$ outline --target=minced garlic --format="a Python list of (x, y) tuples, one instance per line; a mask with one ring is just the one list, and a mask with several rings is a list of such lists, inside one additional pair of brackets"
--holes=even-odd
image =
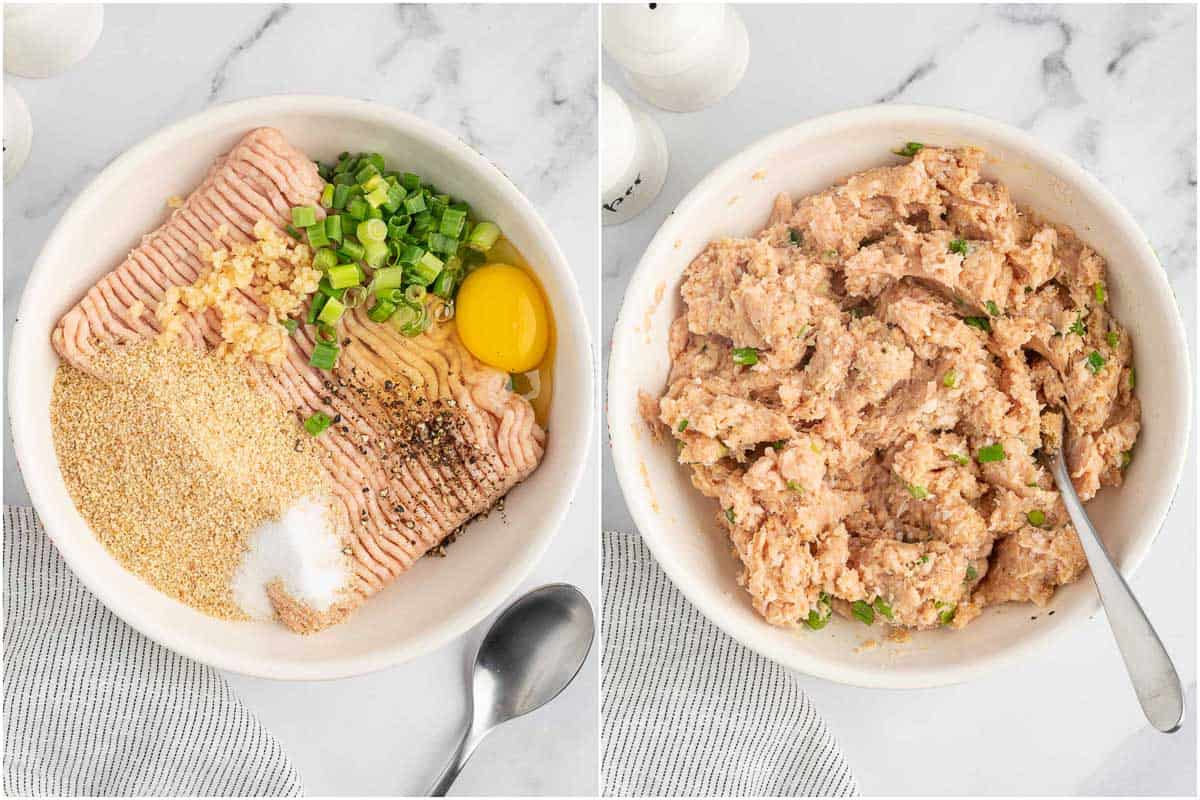
[[(280, 323), (301, 310), (307, 296), (316, 291), (322, 273), (313, 267), (313, 253), (307, 245), (283, 236), (269, 222), (259, 219), (254, 228), (255, 242), (234, 242), (228, 247), (215, 250), (204, 244), (199, 247), (201, 261), (208, 267), (191, 286), (173, 286), (168, 289), (156, 312), (164, 340), (173, 340), (183, 331), (185, 311), (198, 316), (214, 308), (219, 318), (219, 330), (222, 340), (215, 350), (219, 356), (233, 362), (253, 358), (275, 365), (280, 364), (286, 355), (288, 332)], [(212, 232), (215, 239), (223, 240), (229, 231), (224, 226)]]

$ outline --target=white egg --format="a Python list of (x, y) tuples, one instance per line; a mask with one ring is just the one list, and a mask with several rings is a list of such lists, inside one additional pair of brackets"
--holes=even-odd
[(103, 7), (99, 4), (6, 4), (4, 10), (4, 67), (6, 72), (25, 77), (44, 78), (59, 74), (85, 58), (99, 39), (103, 23)]
[(14, 87), (6, 82), (4, 88), (4, 120), (3, 141), (4, 163), (4, 182), (7, 183), (18, 174), (26, 162), (30, 153), (32, 140), (32, 124), (30, 114), (24, 100)]

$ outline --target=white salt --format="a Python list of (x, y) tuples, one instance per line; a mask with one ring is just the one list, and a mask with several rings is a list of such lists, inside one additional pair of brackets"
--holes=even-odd
[(234, 598), (241, 609), (254, 619), (270, 619), (275, 614), (265, 587), (279, 579), (288, 594), (317, 611), (327, 611), (350, 581), (350, 568), (337, 535), (328, 522), (326, 505), (311, 497), (305, 497), (294, 504), (279, 519), (266, 522), (251, 534), (248, 550), (244, 553), (233, 583)]

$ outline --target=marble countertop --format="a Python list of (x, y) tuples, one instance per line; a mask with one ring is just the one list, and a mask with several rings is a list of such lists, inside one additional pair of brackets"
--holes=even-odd
[[(597, 13), (594, 7), (398, 6), (113, 5), (106, 8), (104, 35), (86, 61), (49, 80), (10, 79), (28, 102), (34, 125), (33, 152), (23, 172), (4, 189), (4, 330), (8, 335), (26, 278), (44, 241), (70, 201), (109, 161), (156, 130), (216, 103), (279, 92), (343, 94), (383, 102), (410, 111), (457, 134), (499, 165), (542, 213), (574, 267), (593, 331), (598, 288), (596, 212), (596, 69)], [(307, 793), (321, 795), (408, 794), (421, 793), (438, 773), (457, 739), (465, 708), (466, 671), (482, 628), (435, 653), (399, 667), (355, 679), (316, 683), (283, 683), (228, 675), (236, 691), (283, 745), (302, 774)], [(502, 729), (482, 744), (455, 787), (456, 794), (592, 794), (598, 787), (598, 647), (573, 685), (551, 705)], [(596, 468), (589, 467), (562, 530), (526, 585), (565, 580), (580, 586), (599, 610)], [(6, 413), (4, 499), (9, 504), (29, 504), (13, 457)]]
[[(649, 209), (625, 225), (604, 228), (602, 299), (606, 352), (626, 284), (657, 227), (698, 180), (740, 149), (775, 130), (817, 115), (878, 102), (920, 103), (963, 108), (1020, 126), (1077, 160), (1108, 186), (1141, 224), (1160, 255), (1179, 300), (1195, 355), (1196, 241), (1196, 14), (1194, 6), (774, 6), (739, 7), (750, 34), (749, 70), (735, 92), (710, 109), (686, 115), (648, 109), (662, 127), (671, 150), (669, 174), (663, 192)], [(1169, 649), (1189, 693), (1188, 721), (1182, 731), (1168, 738), (1147, 729), (1102, 616), (1090, 621), (1016, 671), (949, 688), (908, 692), (861, 690), (806, 678), (807, 690), (844, 748), (865, 794), (911, 795), (1036, 794), (1186, 795), (1196, 791), (1196, 459), (1190, 460), (1173, 511), (1133, 585)], [(629, 530), (633, 527), (606, 450), (603, 467), (605, 528)], [(604, 60), (604, 79), (629, 99), (634, 99), (614, 63)]]

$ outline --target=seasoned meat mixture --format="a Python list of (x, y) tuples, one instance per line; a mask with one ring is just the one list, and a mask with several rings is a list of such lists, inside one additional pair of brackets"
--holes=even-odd
[(1140, 427), (1130, 336), (1108, 311), (1104, 261), (1069, 230), (1015, 205), (1005, 186), (980, 178), (981, 150), (925, 147), (903, 165), (871, 169), (799, 202), (780, 195), (765, 229), (750, 238), (713, 240), (688, 267), (681, 290), (687, 311), (673, 323), (669, 345), (673, 363), (665, 395), (643, 399), (646, 416), (672, 436), (697, 488), (720, 504), (716, 514), (743, 565), (741, 580), (756, 608), (772, 625), (823, 627), (834, 611), (863, 620), (913, 628), (962, 627), (992, 604), (1014, 601), (1046, 604), (1056, 587), (1078, 579), (1087, 563), (1050, 475), (1036, 460), (1064, 413), (1070, 421), (1067, 454), (1075, 486), (1086, 501), (1103, 485), (1120, 486)]

